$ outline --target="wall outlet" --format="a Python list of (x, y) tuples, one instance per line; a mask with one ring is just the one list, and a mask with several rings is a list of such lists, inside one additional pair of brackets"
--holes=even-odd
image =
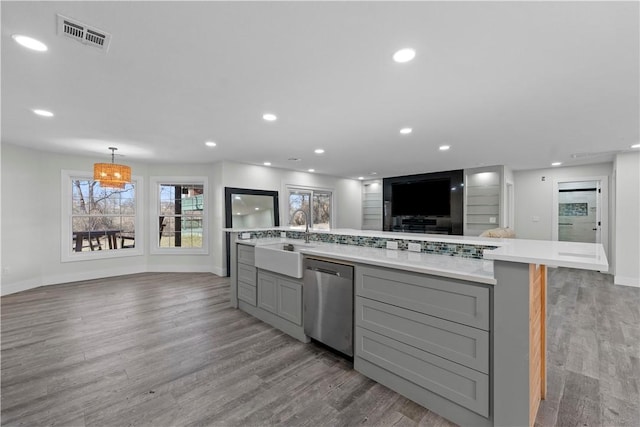
[(241, 233), (241, 234), (240, 238), (243, 239), (250, 239), (251, 235), (250, 233)]
[(283, 232), (280, 232), (280, 237), (282, 238), (286, 238), (287, 236), (285, 231), (281, 231)]
[(414, 252), (421, 252), (421, 244), (417, 243), (408, 243), (408, 250)]
[(494, 224), (496, 223), (496, 217), (490, 217), (489, 219), (489, 223)]
[(386, 248), (389, 249), (397, 250), (398, 248), (398, 242), (392, 241), (387, 241), (386, 244)]

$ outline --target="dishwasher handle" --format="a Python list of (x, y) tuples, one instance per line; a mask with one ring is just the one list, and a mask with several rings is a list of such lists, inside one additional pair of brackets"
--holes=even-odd
[(309, 266), (308, 265), (307, 270), (319, 272), (324, 274), (333, 275), (338, 277), (342, 277), (341, 276), (340, 272), (326, 269), (321, 268), (317, 267), (311, 267)]
[(324, 274), (338, 278), (341, 280), (345, 280), (352, 281), (354, 276), (354, 270), (353, 266), (349, 265), (311, 258), (306, 258), (304, 263), (305, 273), (307, 275), (307, 271), (311, 274), (315, 273)]

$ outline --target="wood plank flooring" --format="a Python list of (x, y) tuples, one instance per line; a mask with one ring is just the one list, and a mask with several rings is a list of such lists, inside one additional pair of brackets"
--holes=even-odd
[[(1, 425), (128, 426), (236, 426), (259, 425), (332, 426), (370, 425), (375, 426), (452, 426), (448, 421), (353, 371), (349, 362), (314, 344), (304, 345), (244, 313), (228, 307), (229, 279), (201, 273), (187, 274), (149, 273), (38, 288), (1, 298)], [(550, 270), (549, 281), (548, 367), (549, 371), (547, 400), (542, 402), (537, 419), (537, 425), (640, 425), (638, 390), (640, 383), (640, 289), (612, 286), (610, 276), (567, 269)]]

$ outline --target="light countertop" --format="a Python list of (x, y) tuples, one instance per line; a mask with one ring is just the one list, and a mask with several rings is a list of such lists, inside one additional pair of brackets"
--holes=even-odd
[[(317, 248), (328, 245), (324, 253), (318, 255), (329, 256), (329, 249), (346, 257), (352, 256), (354, 261), (365, 263), (367, 255), (373, 257), (372, 263), (377, 263), (390, 262), (396, 266), (403, 266), (407, 270), (423, 272), (419, 264), (424, 261), (430, 271), (438, 271), (451, 273), (461, 268), (464, 274), (476, 274), (469, 272), (487, 271), (486, 267), (474, 267), (473, 262), (491, 261), (496, 260), (523, 263), (540, 264), (559, 267), (565, 267), (606, 272), (610, 268), (602, 244), (533, 240), (514, 238), (490, 238), (471, 236), (459, 236), (432, 234), (404, 233), (349, 229), (336, 229), (334, 230), (310, 230), (310, 232), (340, 235), (350, 235), (405, 240), (443, 242), (461, 244), (496, 246), (494, 250), (484, 250), (484, 260), (478, 260), (456, 257), (354, 246), (311, 242)], [(277, 230), (282, 231), (305, 231), (298, 228), (286, 227), (272, 227), (261, 229), (224, 229), (224, 231), (238, 233), (253, 231)], [(479, 273), (478, 277), (486, 277), (484, 273)], [(491, 267), (491, 278), (493, 278), (493, 268)], [(469, 268), (460, 266), (467, 264)], [(271, 239), (258, 239), (267, 241)], [(389, 261), (395, 258), (395, 262)]]
[(493, 270), (493, 262), (484, 260), (397, 250), (392, 250), (358, 246), (319, 242), (301, 243), (302, 240), (278, 238), (264, 238), (260, 239), (240, 240), (236, 242), (255, 246), (279, 243), (292, 243), (299, 248), (299, 252), (307, 256), (316, 256), (344, 261), (405, 270), (419, 273), (436, 275), (451, 278), (495, 285)]
[(536, 240), (516, 239), (509, 239), (510, 243), (491, 250), (484, 250), (483, 259), (538, 264), (561, 267), (566, 267), (589, 270), (601, 271), (606, 272), (609, 268), (607, 258), (602, 244)]

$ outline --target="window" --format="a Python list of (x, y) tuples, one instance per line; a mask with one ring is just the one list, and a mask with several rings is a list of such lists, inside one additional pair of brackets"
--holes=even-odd
[(206, 197), (207, 192), (206, 177), (153, 177), (152, 182), (154, 190), (154, 196), (152, 202), (154, 207), (152, 221), (154, 232), (152, 236), (152, 253), (208, 253), (206, 217), (207, 213), (206, 206), (207, 202)]
[(332, 205), (332, 192), (327, 190), (295, 188), (290, 187), (288, 200), (289, 202), (289, 224), (294, 227), (305, 228), (305, 220), (304, 215), (298, 213), (294, 215), (297, 210), (303, 210), (307, 215), (310, 213), (309, 226), (318, 229), (331, 229)]
[(94, 181), (89, 172), (62, 171), (63, 207), (62, 241), (62, 261), (70, 261), (143, 254), (139, 242), (139, 209), (138, 205), (139, 191), (136, 178), (122, 189), (103, 188), (98, 181)]

